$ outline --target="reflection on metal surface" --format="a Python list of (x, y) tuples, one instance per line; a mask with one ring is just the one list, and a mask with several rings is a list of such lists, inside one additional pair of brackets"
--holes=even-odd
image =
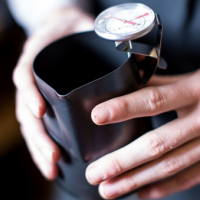
[[(116, 42), (115, 41), (116, 48), (117, 50), (127, 52), (129, 58), (131, 54), (139, 55), (143, 55), (147, 57), (146, 58), (145, 62), (142, 62), (147, 66), (142, 66), (142, 68), (144, 68), (149, 65), (149, 69), (144, 71), (143, 84), (146, 84), (153, 74), (157, 68), (158, 67), (162, 69), (166, 69), (167, 68), (167, 64), (165, 60), (161, 58), (160, 59), (161, 45), (163, 29), (160, 18), (158, 14), (155, 14), (155, 26), (159, 27), (158, 28), (157, 33), (157, 39), (155, 47), (147, 44), (144, 44), (132, 41)], [(141, 63), (140, 63), (141, 66), (143, 64)]]
[[(80, 33), (68, 36), (57, 41), (51, 44), (39, 53), (34, 62), (34, 73), (36, 82), (47, 103), (47, 111), (43, 119), (46, 130), (62, 150), (62, 157), (57, 164), (60, 171), (57, 182), (65, 191), (79, 200), (102, 200), (98, 193), (98, 188), (90, 185), (85, 178), (85, 169), (90, 163), (106, 154), (118, 149), (128, 144), (151, 129), (150, 118), (141, 118), (129, 120), (124, 122), (101, 126), (98, 126), (92, 122), (91, 117), (92, 109), (98, 104), (107, 100), (127, 94), (138, 90), (141, 86), (141, 81), (139, 76), (138, 67), (133, 54), (128, 59), (126, 53), (118, 51), (114, 48), (114, 42), (109, 42), (100, 38), (92, 31), (88, 32)], [(77, 55), (77, 49), (81, 52)], [(127, 198), (132, 199), (131, 194)], [(121, 199), (127, 200), (124, 196)], [(131, 43), (128, 47), (131, 48)]]

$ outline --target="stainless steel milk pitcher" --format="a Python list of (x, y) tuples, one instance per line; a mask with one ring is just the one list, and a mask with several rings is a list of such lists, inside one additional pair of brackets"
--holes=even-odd
[(85, 200), (96, 200), (103, 199), (98, 195), (98, 190), (96, 186), (92, 186), (85, 180), (85, 170), (88, 165), (95, 160), (108, 153), (116, 150), (128, 144), (150, 129), (150, 122), (149, 118), (140, 118), (109, 125), (99, 126), (93, 123), (91, 119), (91, 110), (98, 104), (107, 100), (133, 92), (139, 89), (141, 82), (136, 61), (133, 54), (129, 59), (126, 53), (122, 52), (116, 50), (114, 43), (101, 39), (92, 31), (71, 35), (54, 42), (41, 51), (36, 58), (33, 65), (35, 78), (38, 87), (45, 99), (47, 104), (47, 111), (43, 119), (44, 124), (48, 133), (59, 146), (62, 152), (62, 156), (58, 163), (60, 172), (56, 182), (68, 193), (76, 199)]

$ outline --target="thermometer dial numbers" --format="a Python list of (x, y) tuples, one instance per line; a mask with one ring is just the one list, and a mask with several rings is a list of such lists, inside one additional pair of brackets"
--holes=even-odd
[(127, 18), (122, 21), (116, 19), (120, 19), (121, 18), (114, 19), (116, 18), (112, 18), (105, 23), (105, 27), (106, 31), (107, 31), (114, 34), (120, 34), (134, 32), (143, 27), (145, 23), (145, 19), (143, 18), (142, 18), (135, 20), (131, 20), (128, 18)]

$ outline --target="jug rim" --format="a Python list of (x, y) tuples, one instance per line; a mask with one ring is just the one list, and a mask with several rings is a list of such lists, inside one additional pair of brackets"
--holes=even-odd
[[(53, 90), (59, 98), (69, 97), (71, 94), (82, 89), (95, 82), (97, 82), (111, 75), (122, 68), (127, 62), (131, 59), (132, 55), (129, 57), (127, 55), (127, 58), (125, 62), (124, 62), (118, 67), (109, 73), (101, 77), (89, 82), (78, 87), (72, 90), (66, 94), (60, 94), (51, 86), (41, 78), (40, 77), (35, 70), (35, 63), (38, 58), (41, 54), (43, 52), (48, 48), (53, 45), (57, 42), (62, 40), (68, 37), (81, 34), (90, 33), (94, 32), (94, 30), (90, 31), (87, 31), (71, 34), (68, 35), (60, 38), (52, 42), (40, 50), (34, 59), (33, 63), (32, 64), (32, 68), (35, 76), (41, 81), (45, 84), (49, 86), (51, 90)], [(116, 49), (116, 51), (120, 51), (118, 50)], [(115, 46), (112, 47), (115, 48)]]

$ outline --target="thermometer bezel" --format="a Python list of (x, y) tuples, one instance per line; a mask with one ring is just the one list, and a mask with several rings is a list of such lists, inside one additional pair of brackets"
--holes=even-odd
[[(149, 33), (153, 29), (156, 24), (155, 15), (154, 11), (152, 9), (145, 5), (140, 3), (130, 3), (126, 4), (122, 4), (111, 7), (105, 10), (99, 14), (95, 21), (94, 25), (94, 29), (97, 35), (105, 39), (113, 41), (124, 41), (133, 40), (144, 36)], [(153, 15), (153, 19), (148, 26), (137, 31), (125, 33), (117, 34), (112, 33), (103, 31), (99, 28), (99, 21), (102, 17), (103, 16), (109, 15), (110, 13), (114, 13), (118, 10), (123, 10), (124, 7), (139, 7), (141, 6), (151, 10), (151, 11)]]

